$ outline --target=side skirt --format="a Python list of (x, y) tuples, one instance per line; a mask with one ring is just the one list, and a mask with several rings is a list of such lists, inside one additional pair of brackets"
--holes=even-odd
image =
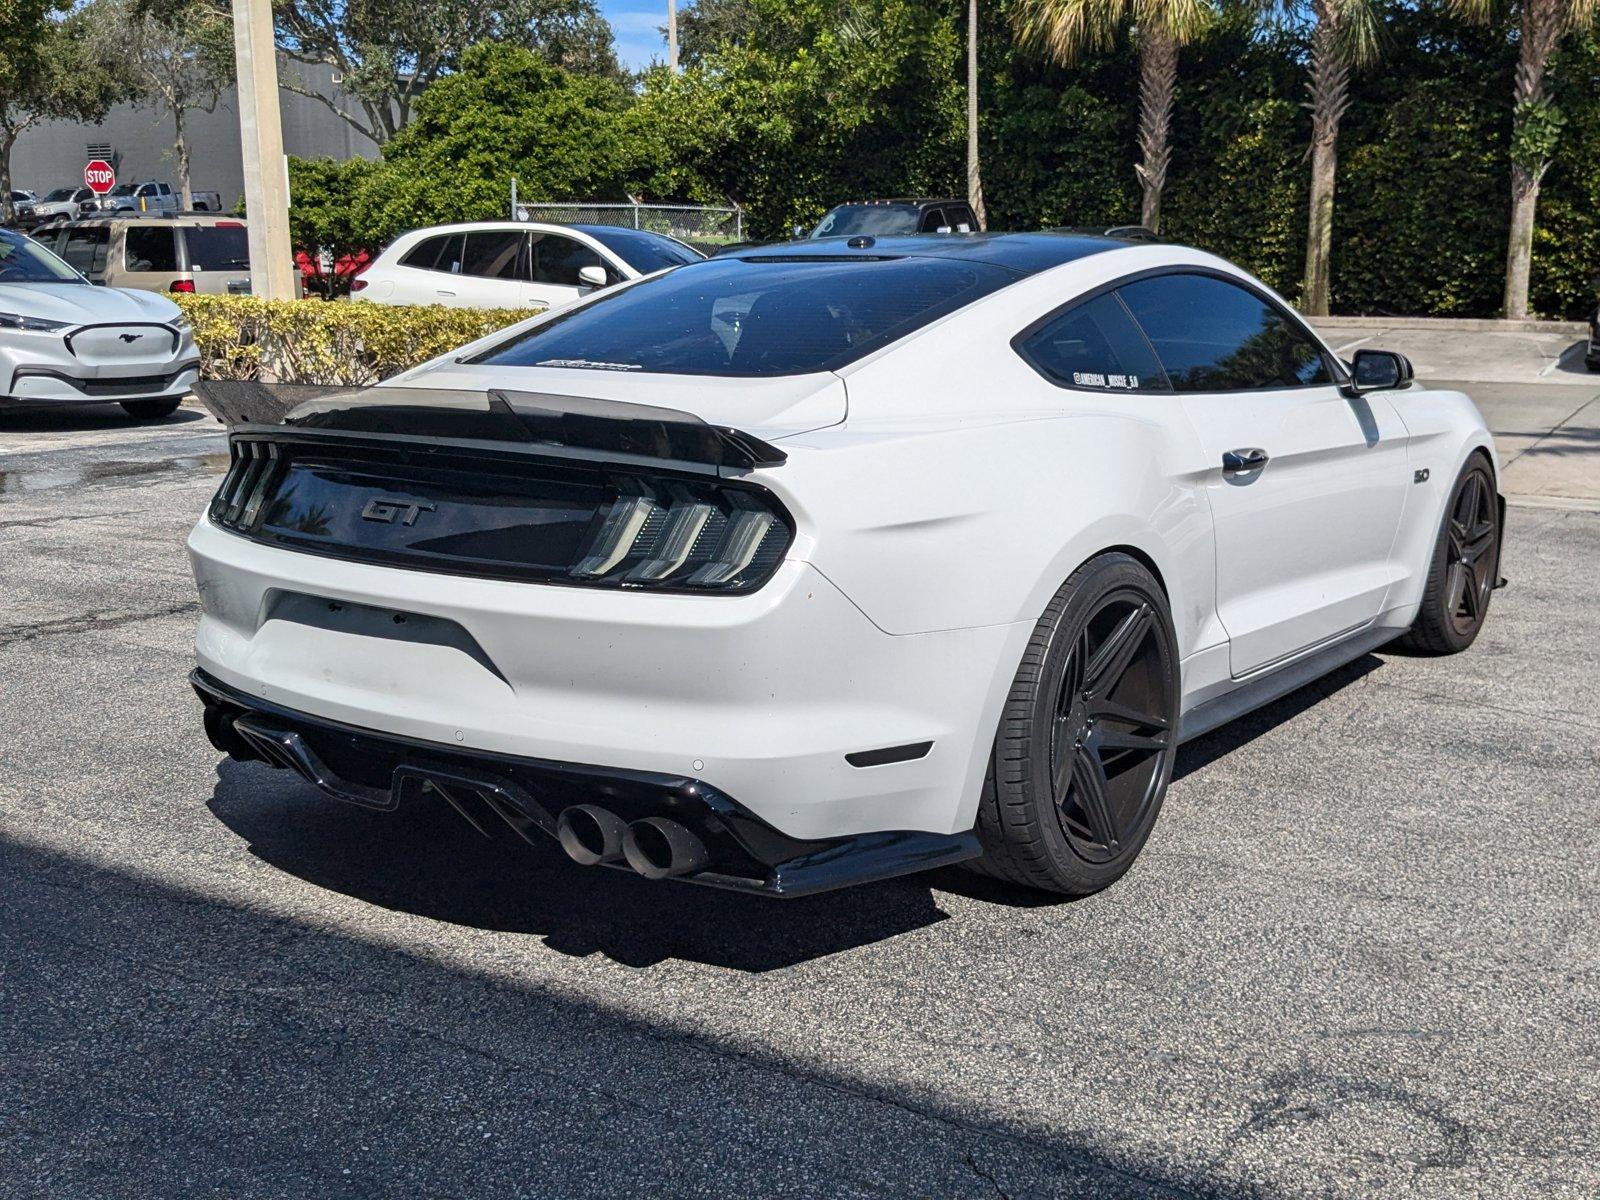
[(1354, 660), (1401, 635), (1405, 629), (1371, 628), (1247, 682), (1236, 689), (1206, 702), (1183, 714), (1179, 724), (1179, 743), (1199, 737), (1249, 712), (1266, 705)]

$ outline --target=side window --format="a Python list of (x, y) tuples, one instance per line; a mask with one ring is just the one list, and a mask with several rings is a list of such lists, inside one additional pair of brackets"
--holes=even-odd
[(919, 232), (936, 232), (946, 224), (944, 209), (935, 208), (927, 211), (922, 218)]
[(463, 237), (460, 233), (433, 237), (423, 240), (402, 258), (399, 265), (423, 269), (436, 270), (454, 273), (460, 271)]
[(110, 230), (108, 225), (89, 225), (69, 230), (62, 248), (62, 257), (72, 266), (83, 274), (94, 275), (104, 271)]
[(528, 234), (518, 230), (469, 232), (465, 236), (465, 249), (462, 259), (461, 273), (494, 279), (513, 280), (523, 277), (523, 252)]
[(1273, 389), (1329, 384), (1334, 381), (1326, 356), (1298, 321), (1238, 284), (1207, 275), (1176, 273), (1148, 278), (1122, 286), (1118, 292), (1154, 348), (1176, 392), (1198, 392)]
[(179, 270), (175, 233), (171, 226), (134, 226), (125, 229), (125, 269), (129, 271), (174, 272)]
[(532, 277), (534, 282), (575, 287), (580, 285), (579, 272), (582, 268), (590, 266), (606, 267), (604, 260), (591, 248), (570, 238), (552, 234), (535, 237), (533, 246), (534, 258)]
[(971, 210), (966, 206), (952, 207), (945, 210), (945, 218), (954, 232), (974, 232), (977, 228), (976, 220)]
[(1101, 391), (1169, 392), (1170, 386), (1150, 346), (1115, 295), (1108, 292), (1066, 311), (1029, 336), (1018, 348), (1026, 361), (1049, 379), (1064, 386)]

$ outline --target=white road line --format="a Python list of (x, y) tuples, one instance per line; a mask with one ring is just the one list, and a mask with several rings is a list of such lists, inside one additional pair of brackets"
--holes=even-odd
[(1378, 335), (1374, 334), (1347, 343), (1343, 345), (1336, 347), (1334, 352), (1337, 354), (1342, 354), (1346, 351), (1370, 341), (1374, 340)]

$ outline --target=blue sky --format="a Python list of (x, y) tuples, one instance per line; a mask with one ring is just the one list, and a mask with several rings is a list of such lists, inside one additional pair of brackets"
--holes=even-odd
[[(666, 21), (666, 0), (600, 0), (601, 11), (612, 25), (618, 57), (625, 68), (637, 70), (648, 66), (652, 59), (666, 60), (666, 46), (663, 31)], [(686, 0), (678, 0), (680, 9), (686, 6)]]

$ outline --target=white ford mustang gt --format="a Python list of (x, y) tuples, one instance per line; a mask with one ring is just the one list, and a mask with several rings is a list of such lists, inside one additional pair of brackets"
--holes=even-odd
[(1362, 350), (1347, 368), (1277, 296), (1231, 264), (1186, 248), (1042, 233), (782, 245), (679, 267), (502, 332), (378, 387), (306, 404), (281, 425), (236, 427), (231, 470), (189, 544), (202, 602), (195, 684), (219, 750), (295, 770), (337, 798), (381, 809), (441, 797), (476, 825), (556, 837), (574, 860), (776, 895), (795, 895), (961, 860), (1007, 880), (1075, 895), (1104, 887), (1127, 870), (1155, 823), (1179, 744), (1396, 638), (1433, 654), (1462, 650), (1477, 636), (1498, 578), (1502, 509), (1494, 444), (1468, 397), (1418, 386), (1402, 357)]

